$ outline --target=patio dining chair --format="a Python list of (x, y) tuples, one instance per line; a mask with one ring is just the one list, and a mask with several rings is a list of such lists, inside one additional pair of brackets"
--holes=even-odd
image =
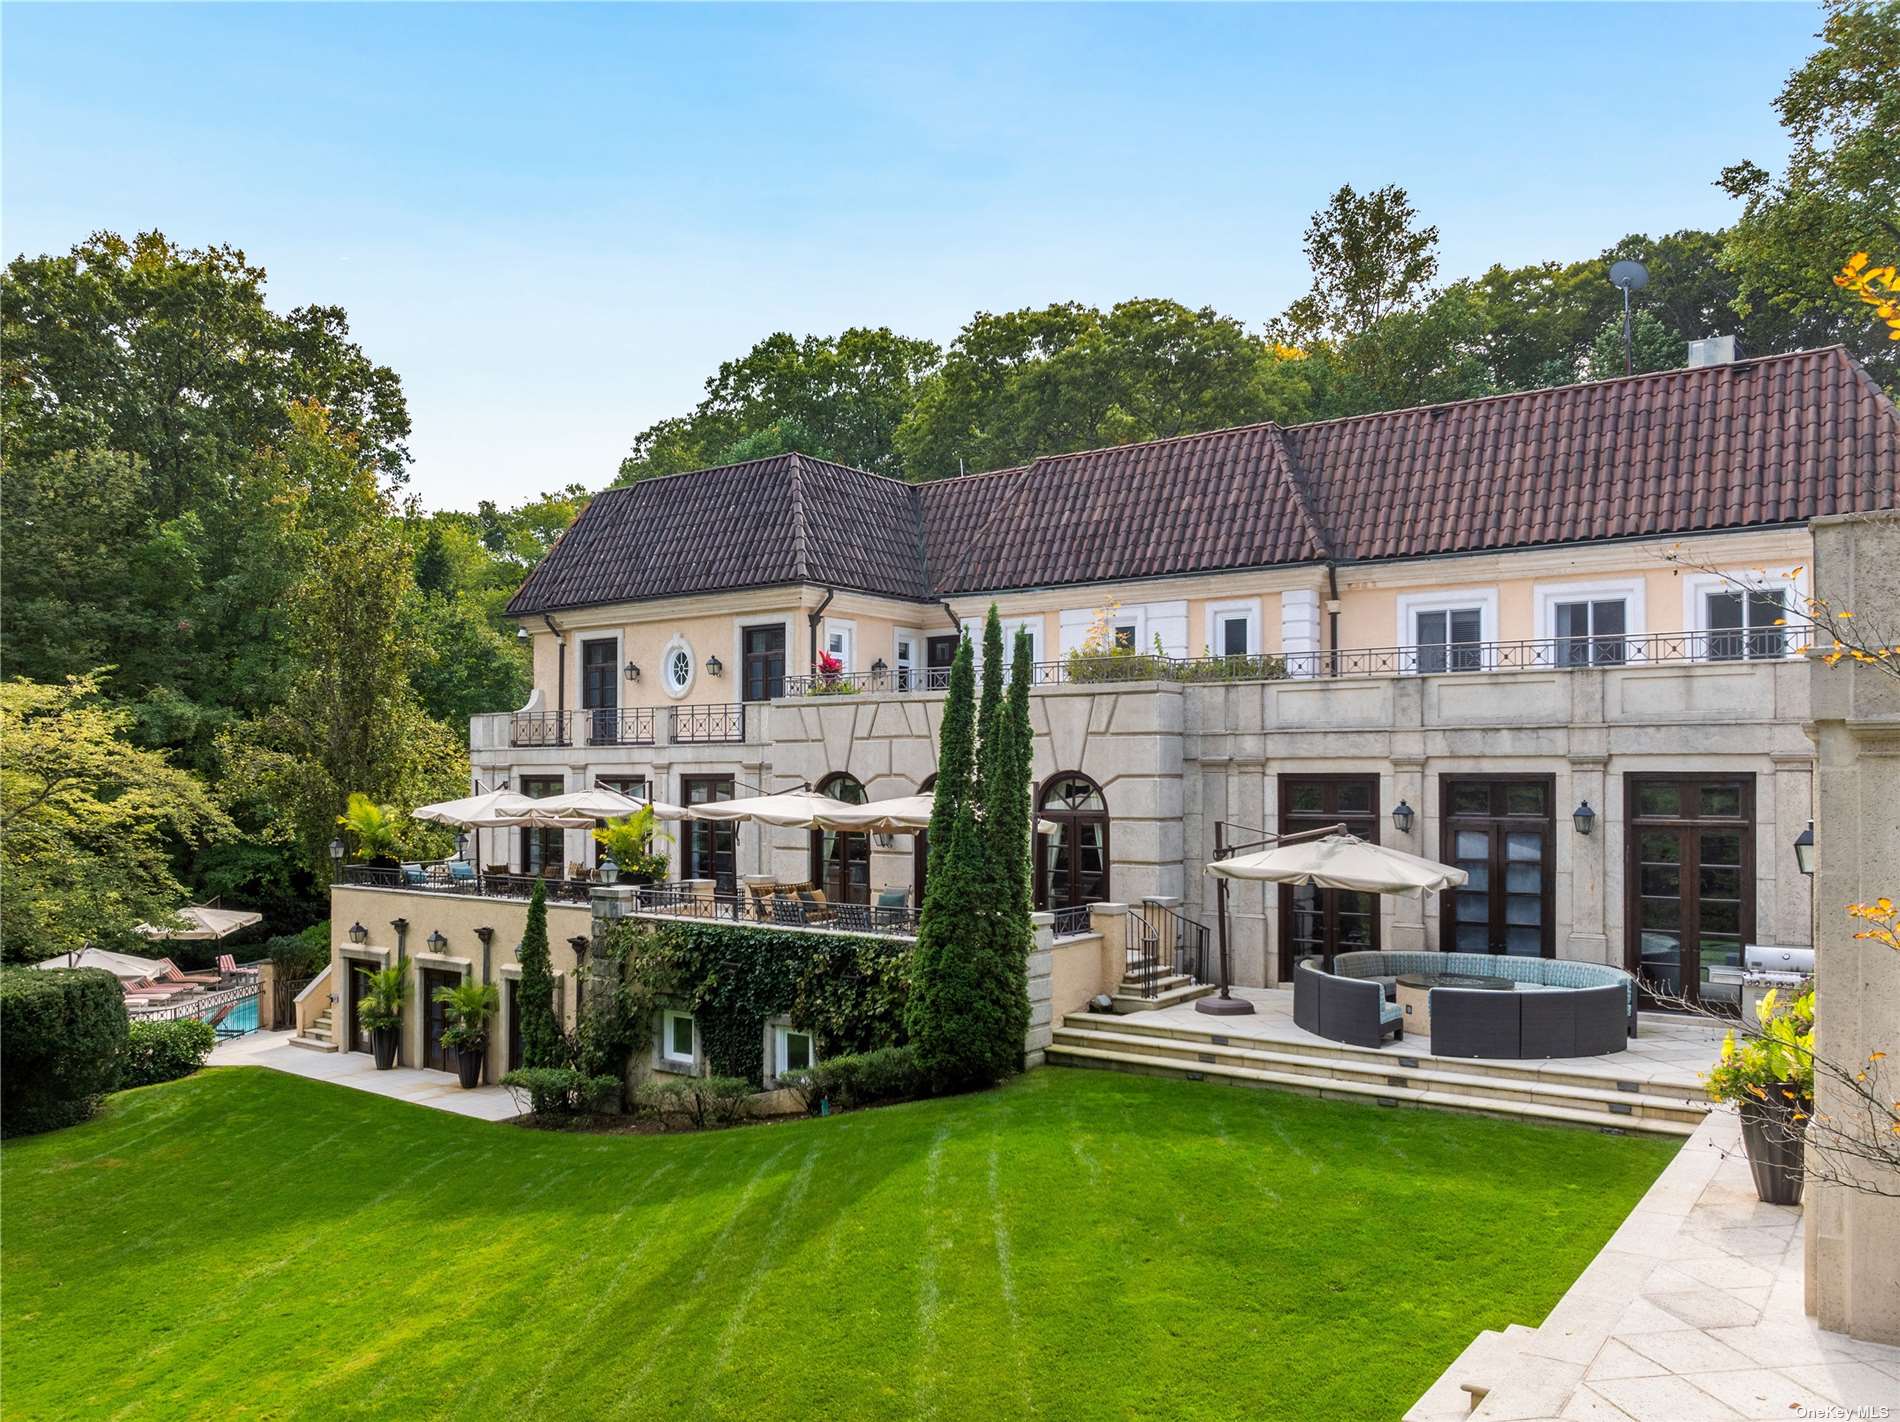
[(806, 922), (827, 922), (835, 917), (835, 907), (829, 903), (823, 890), (814, 888), (801, 888), (798, 892), (798, 899), (803, 906)]

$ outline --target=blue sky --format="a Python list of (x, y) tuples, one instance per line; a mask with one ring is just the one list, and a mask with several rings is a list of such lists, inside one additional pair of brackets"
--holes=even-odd
[(1724, 224), (1733, 207), (1711, 184), (1722, 165), (1749, 156), (1772, 167), (1785, 152), (1770, 100), (1814, 43), (1818, 9), (1791, 5), (819, 7), (545, 5), (109, 6), (7, 4), (2, 15), (0, 234), (7, 254), (63, 250), (92, 230), (158, 228), (191, 245), (228, 240), (269, 269), (272, 304), (342, 303), (367, 351), (401, 373), (414, 416), (415, 488), (431, 508), (513, 499), (572, 480), (604, 484), (636, 429), (691, 405), (714, 366), (776, 328), (802, 333), (878, 324), (947, 342), (973, 310), (1164, 295), (1261, 323), (1306, 286), (1300, 239), (1309, 216), (1339, 184), (1401, 183), (1442, 235), (1441, 275), (1596, 252), (1626, 232)]

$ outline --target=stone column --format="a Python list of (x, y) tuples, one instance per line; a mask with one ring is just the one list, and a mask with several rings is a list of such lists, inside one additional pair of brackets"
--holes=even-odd
[[(1815, 896), (1817, 1055), (1850, 1070), (1868, 1065), (1873, 1053), (1888, 1052), (1888, 1060), (1871, 1066), (1885, 1102), (1900, 1096), (1900, 1074), (1890, 1068), (1900, 1057), (1900, 953), (1877, 941), (1854, 937), (1862, 923), (1845, 915), (1845, 906), (1900, 894), (1900, 676), (1844, 661), (1832, 669), (1816, 658), (1811, 665), (1813, 721), (1810, 732), (1816, 746)], [(1804, 1216), (1807, 1307), (1825, 1328), (1888, 1344), (1900, 1344), (1900, 1199), (1810, 1180)], [(1837, 610), (1853, 611), (1864, 628), (1900, 628), (1900, 513), (1837, 516), (1814, 521), (1816, 595)], [(1851, 1092), (1817, 1072), (1816, 1114), (1844, 1122), (1856, 1118)], [(1831, 1166), (1852, 1178), (1880, 1179), (1888, 1191), (1900, 1183), (1871, 1163), (1835, 1158)]]
[(1044, 1064), (1046, 1050), (1052, 1040), (1052, 973), (1053, 969), (1054, 915), (1050, 912), (1036, 912), (1031, 915), (1033, 939), (1028, 961), (1028, 991), (1030, 1014), (1024, 1045), (1024, 1067), (1028, 1069)]
[[(1556, 816), (1555, 832), (1568, 849), (1569, 875), (1569, 927), (1559, 957), (1608, 964), (1611, 953), (1606, 924), (1606, 883), (1612, 833), (1605, 792), (1607, 755), (1574, 753), (1570, 757), (1570, 804), (1552, 806)], [(1584, 837), (1565, 825), (1581, 802), (1587, 802), (1596, 813), (1594, 833)]]
[(1099, 902), (1090, 905), (1090, 931), (1100, 936), (1102, 943), (1102, 978), (1110, 995), (1118, 992), (1127, 970), (1127, 904)]
[[(1381, 809), (1380, 840), (1400, 851), (1436, 860), (1435, 840), (1428, 834), (1425, 801), (1424, 756), (1394, 753), (1391, 757), (1390, 789)], [(1426, 914), (1438, 910), (1438, 897), (1421, 895), (1383, 895), (1381, 911), (1389, 915), (1382, 944), (1389, 951), (1423, 951), (1427, 949)], [(1415, 812), (1410, 834), (1401, 834), (1391, 820), (1392, 813), (1402, 800)]]

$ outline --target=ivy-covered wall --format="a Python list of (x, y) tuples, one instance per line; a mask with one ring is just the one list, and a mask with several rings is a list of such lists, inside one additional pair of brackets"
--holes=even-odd
[(692, 1010), (712, 1073), (762, 1082), (764, 1073), (764, 1024), (779, 1016), (814, 1034), (821, 1058), (902, 1044), (913, 946), (907, 940), (687, 921), (663, 922), (624, 919), (605, 932), (602, 949), (623, 962), (626, 1009), (645, 1024), (663, 1002)]

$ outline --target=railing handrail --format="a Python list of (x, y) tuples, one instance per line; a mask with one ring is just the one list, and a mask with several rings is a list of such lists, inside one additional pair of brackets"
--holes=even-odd
[(789, 894), (705, 893), (680, 880), (637, 887), (635, 894), (635, 913), (652, 916), (697, 918), (762, 928), (795, 928), (815, 931), (915, 938), (920, 910), (908, 904), (903, 907), (834, 902), (817, 905)]
[[(1039, 661), (1032, 665), (1032, 686), (1137, 682), (1204, 682), (1458, 674), (1489, 671), (1598, 669), (1661, 664), (1772, 662), (1793, 659), (1813, 645), (1812, 629), (1792, 625), (1767, 629), (1737, 629), (1404, 645), (1322, 651), (1191, 657), (1136, 653)], [(784, 677), (784, 698), (941, 691), (947, 687), (948, 669), (886, 669), (882, 671)]]

